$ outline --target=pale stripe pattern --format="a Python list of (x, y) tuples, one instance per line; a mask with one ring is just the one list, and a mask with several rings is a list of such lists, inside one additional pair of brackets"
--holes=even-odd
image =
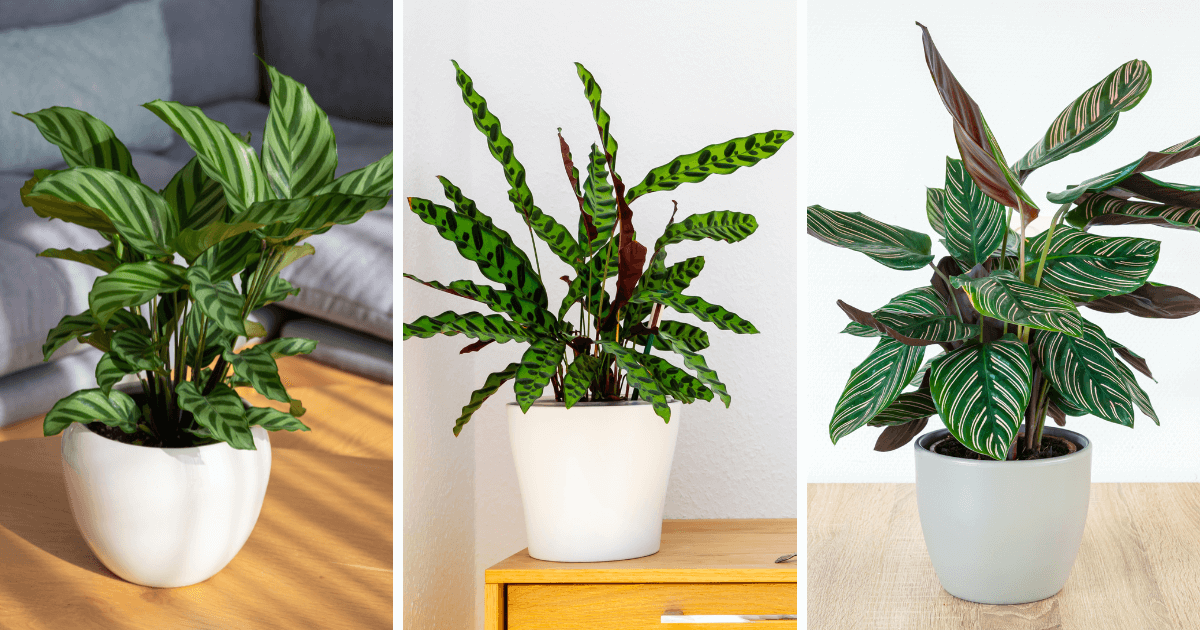
[(947, 158), (944, 194), (941, 207), (945, 240), (943, 242), (952, 256), (969, 268), (986, 261), (989, 256), (999, 248), (1007, 228), (1005, 208), (982, 191), (971, 178), (961, 160)]
[(1032, 369), (1028, 347), (1011, 335), (986, 344), (972, 344), (964, 346), (937, 359), (931, 367), (931, 392), (941, 418), (955, 439), (972, 450), (998, 460), (1006, 456), (1020, 425), (1030, 398)]
[(901, 270), (914, 270), (928, 265), (935, 258), (930, 254), (932, 242), (927, 235), (884, 223), (857, 212), (845, 212), (830, 210), (818, 205), (807, 207), (807, 233), (827, 243), (863, 253), (888, 267)]
[(910, 346), (889, 337), (883, 337), (862, 363), (854, 369), (836, 406), (829, 427), (830, 437), (833, 443), (865, 425), (894, 401), (917, 372), (925, 353), (925, 346)]
[(1035, 328), (1062, 332), (1075, 336), (1082, 334), (1082, 319), (1074, 305), (1066, 296), (1021, 282), (1015, 275), (1008, 271), (995, 271), (989, 276), (973, 280), (960, 276), (951, 278), (951, 283), (966, 292), (974, 308), (984, 315), (1007, 322)]
[(1032, 344), (1034, 353), (1042, 367), (1044, 375), (1053, 385), (1056, 391), (1074, 406), (1100, 418), (1126, 426), (1133, 426), (1133, 406), (1127, 382), (1121, 372), (1119, 362), (1114, 355), (1103, 332), (1096, 325), (1084, 320), (1084, 334), (1078, 338), (1051, 332), (1038, 332)]
[[(1158, 260), (1160, 245), (1158, 241), (1128, 237), (1104, 237), (1088, 233), (1070, 226), (1060, 226), (1053, 235), (1050, 252), (1047, 257), (1041, 286), (1076, 300), (1092, 300), (1114, 295), (1121, 295), (1135, 290), (1146, 282)], [(1030, 241), (1029, 250), (1039, 256), (1045, 246), (1046, 233), (1041, 233)], [(1037, 268), (1035, 261), (1026, 265), (1026, 278), (1032, 277)]]
[[(947, 306), (933, 287), (927, 286), (908, 291), (894, 298), (885, 305), (872, 313), (876, 320), (906, 336), (929, 341), (946, 342), (965, 339), (978, 334), (978, 327), (965, 324), (956, 316), (947, 311)], [(862, 337), (876, 337), (884, 334), (874, 328), (852, 321), (842, 332)]]
[(1077, 185), (1071, 186), (1059, 193), (1049, 193), (1046, 198), (1054, 203), (1060, 204), (1074, 201), (1085, 193), (1103, 191), (1116, 185), (1125, 178), (1137, 173), (1160, 169), (1200, 154), (1200, 135), (1171, 146), (1159, 152), (1149, 152), (1137, 160), (1126, 165), (1085, 181)]

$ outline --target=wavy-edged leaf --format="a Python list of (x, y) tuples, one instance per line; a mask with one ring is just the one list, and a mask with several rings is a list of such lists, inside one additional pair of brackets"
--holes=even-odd
[[(1104, 237), (1088, 233), (1070, 226), (1059, 226), (1053, 235), (1040, 285), (1079, 301), (1086, 301), (1114, 295), (1121, 295), (1135, 290), (1144, 284), (1158, 261), (1160, 245), (1158, 241), (1128, 237)], [(1035, 254), (1034, 259), (1026, 264), (1026, 277), (1031, 279), (1037, 270), (1040, 256), (1045, 246), (1048, 231), (1035, 236), (1026, 248)]]
[(866, 425), (896, 399), (916, 373), (925, 352), (925, 347), (907, 345), (889, 337), (883, 337), (863, 362), (853, 369), (845, 387), (836, 405), (829, 427), (830, 438), (834, 444), (843, 437)]
[(1083, 202), (1069, 211), (1064, 217), (1065, 221), (1076, 227), (1085, 230), (1098, 225), (1153, 225), (1177, 229), (1200, 231), (1200, 209), (1146, 202), (1136, 202), (1104, 194), (1091, 195)]
[[(89, 310), (80, 314), (64, 316), (54, 328), (49, 331), (42, 348), (46, 362), (63, 345), (69, 341), (78, 338), (82, 341), (93, 345), (105, 352), (109, 350), (108, 333), (130, 328), (149, 334), (149, 326), (141, 316), (123, 310), (116, 312), (103, 326)], [(101, 334), (102, 338), (87, 338)]]
[(591, 72), (586, 69), (582, 64), (575, 62), (577, 73), (584, 86), (584, 94), (589, 103), (593, 117), (598, 129), (603, 148), (614, 171), (618, 148), (618, 142), (612, 137), (610, 129), (611, 118), (601, 105), (602, 91)]
[(207, 269), (201, 266), (191, 266), (186, 273), (190, 293), (196, 305), (215, 325), (236, 335), (246, 336), (243, 314), (245, 299), (238, 291), (230, 279), (215, 283)]
[(914, 270), (928, 265), (935, 258), (931, 253), (931, 240), (927, 235), (884, 223), (857, 212), (845, 212), (829, 210), (818, 205), (807, 207), (807, 233), (826, 243), (860, 252), (888, 267), (900, 270)]
[(32, 208), (37, 216), (49, 219), (57, 219), (82, 226), (106, 234), (116, 233), (116, 229), (109, 218), (99, 209), (83, 204), (65, 201), (53, 196), (32, 194), (34, 188), (41, 180), (61, 171), (37, 169), (33, 177), (26, 181), (20, 190), (20, 196), (23, 206)]
[(598, 357), (584, 354), (577, 357), (568, 367), (563, 382), (563, 389), (564, 405), (568, 409), (587, 397), (592, 382), (596, 380), (604, 366)]
[[(251, 307), (246, 309), (249, 313), (268, 304), (285, 300), (289, 296), (300, 294), (301, 289), (279, 276), (273, 276), (267, 282), (260, 296)], [(250, 327), (253, 323), (248, 321), (246, 325), (248, 333)], [(249, 336), (260, 336), (252, 334)]]
[(1009, 333), (998, 340), (983, 344), (975, 343), (965, 345), (935, 360), (930, 371), (930, 391), (940, 416), (953, 437), (969, 449), (997, 460), (1005, 458), (1016, 436), (1031, 394), (1032, 368), (1028, 346)]
[[(928, 345), (963, 340), (978, 336), (979, 332), (978, 326), (963, 323), (956, 315), (948, 311), (946, 303), (933, 287), (927, 286), (908, 291), (895, 297), (882, 307), (868, 314), (857, 311), (868, 318), (857, 317), (841, 332), (863, 337), (873, 337), (885, 334), (910, 345)], [(850, 315), (843, 302), (839, 300), (838, 304)]]
[(947, 158), (944, 194), (941, 205), (941, 222), (945, 238), (943, 242), (950, 254), (969, 268), (982, 263), (998, 249), (1007, 229), (1005, 208), (982, 191), (971, 178), (961, 160)]
[(483, 387), (473, 392), (469, 403), (463, 407), (460, 417), (456, 419), (453, 433), (457, 437), (465, 425), (469, 422), (473, 415), (487, 399), (491, 396), (507, 381), (514, 379), (521, 364), (511, 362), (505, 369), (491, 374), (487, 378)]
[(916, 391), (902, 393), (890, 404), (871, 419), (867, 425), (877, 427), (898, 426), (928, 418), (938, 413), (929, 389), (925, 388)]
[(1091, 192), (1101, 192), (1119, 184), (1131, 176), (1141, 173), (1160, 169), (1191, 158), (1200, 155), (1200, 135), (1171, 146), (1161, 151), (1149, 151), (1141, 158), (1126, 165), (1085, 181), (1077, 185), (1070, 186), (1062, 192), (1048, 194), (1047, 199), (1054, 203), (1062, 204), (1074, 201), (1084, 194)]
[(393, 190), (393, 152), (389, 153), (368, 166), (346, 173), (318, 190), (316, 194), (331, 193), (340, 193), (367, 196), (386, 196)]
[(625, 196), (626, 203), (630, 203), (639, 197), (650, 192), (673, 190), (683, 183), (693, 183), (702, 181), (712, 174), (729, 174), (742, 167), (748, 167), (772, 156), (795, 134), (791, 131), (781, 130), (771, 130), (710, 145), (694, 153), (679, 156), (665, 165), (652, 169), (640, 183), (630, 189)]
[(539, 276), (523, 255), (517, 254), (513, 247), (505, 243), (505, 239), (476, 220), (424, 199), (408, 198), (410, 208), (424, 222), (433, 226), (443, 238), (454, 243), (463, 257), (476, 263), (483, 275), (489, 279), (503, 284), (508, 289), (544, 308), (547, 304), (546, 291)]
[(563, 357), (565, 345), (562, 341), (549, 338), (538, 338), (533, 341), (523, 355), (514, 380), (514, 389), (517, 401), (523, 412), (527, 412), (530, 407), (541, 395), (545, 387), (550, 381)]
[(1091, 146), (1107, 135), (1116, 126), (1120, 112), (1130, 110), (1142, 100), (1151, 85), (1152, 73), (1148, 62), (1134, 59), (1123, 64), (1073, 101), (1058, 115), (1043, 138), (1028, 151), (1012, 168), (1022, 181), (1035, 169)]
[[(669, 349), (684, 358), (684, 365), (693, 371), (698, 379), (721, 399), (727, 408), (731, 405), (731, 397), (724, 384), (720, 381), (716, 371), (708, 367), (705, 358), (695, 350), (696, 344), (695, 340), (690, 340), (683, 336), (675, 336), (681, 332), (666, 326), (664, 321), (656, 336), (665, 343)], [(707, 348), (707, 334), (704, 339)]]
[(709, 347), (710, 343), (708, 333), (702, 329), (688, 324), (671, 320), (664, 320), (659, 323), (658, 336), (668, 336), (688, 349), (694, 352), (698, 352)]
[(334, 134), (325, 112), (314, 102), (305, 86), (278, 71), (275, 67), (265, 64), (271, 84), (269, 100), (270, 107), (263, 135), (262, 162), (269, 182), (280, 199), (288, 199), (309, 196), (333, 181), (337, 163), (337, 152)]
[(481, 285), (465, 280), (451, 282), (448, 286), (436, 281), (425, 281), (406, 273), (404, 277), (434, 289), (483, 303), (494, 311), (508, 314), (514, 322), (530, 326), (546, 334), (553, 334), (561, 329), (560, 322), (544, 308), (535, 303), (522, 297), (511, 291), (500, 291), (486, 285)]
[[(604, 281), (618, 274), (618, 239), (611, 239), (605, 247), (604, 252), (598, 252), (583, 266), (577, 272), (577, 276), (571, 280), (568, 290), (560, 305), (558, 316), (561, 320), (567, 311), (577, 302), (581, 301), (588, 306), (588, 311), (595, 314), (599, 303), (605, 301), (606, 293), (604, 289)], [(603, 319), (603, 313), (599, 314)]]
[(1102, 330), (1084, 319), (1082, 337), (1071, 337), (1060, 333), (1042, 332), (1035, 335), (1032, 344), (1033, 354), (1041, 365), (1042, 372), (1062, 398), (1066, 399), (1073, 408), (1086, 410), (1090, 414), (1124, 426), (1133, 427), (1133, 405), (1124, 376)]
[(641, 364), (648, 369), (661, 390), (666, 394), (687, 404), (691, 403), (698, 399), (707, 401), (711, 401), (714, 395), (700, 380), (692, 376), (682, 369), (657, 356), (646, 354), (640, 354), (637, 358)]
[(192, 227), (181, 230), (172, 245), (186, 260), (194, 262), (200, 255), (216, 245), (245, 233), (266, 228), (259, 233), (273, 242), (311, 233), (313, 230), (297, 230), (292, 223), (298, 220), (311, 209), (314, 198), (271, 200), (253, 203), (246, 211), (230, 217), (228, 222), (222, 219), (211, 220), (201, 226)]
[(46, 176), (34, 185), (30, 194), (33, 197), (53, 197), (71, 204), (86, 206), (100, 210), (131, 246), (149, 256), (163, 256), (174, 253), (171, 244), (180, 230), (177, 218), (166, 202), (153, 190), (139, 182), (114, 171), (96, 167), (76, 167)]
[(106, 272), (110, 272), (117, 267), (120, 263), (115, 254), (112, 244), (101, 249), (78, 250), (68, 249), (48, 249), (38, 253), (39, 257), (53, 258), (78, 262), (94, 267)]
[(971, 279), (965, 276), (951, 277), (951, 285), (965, 291), (975, 309), (982, 314), (1002, 321), (1038, 329), (1062, 332), (1072, 336), (1080, 336), (1083, 330), (1082, 319), (1072, 301), (1065, 296), (1053, 291), (1021, 282), (1014, 273), (1004, 270), (998, 270), (983, 278)]
[(427, 338), (440, 334), (451, 336), (461, 334), (471, 338), (486, 340), (493, 340), (500, 343), (511, 341), (533, 341), (534, 337), (501, 315), (485, 315), (475, 312), (460, 314), (448, 311), (436, 316), (423, 316), (404, 326), (402, 337), (406, 340), (412, 337)]
[(671, 412), (667, 400), (667, 394), (656, 380), (650, 370), (642, 364), (643, 356), (614, 342), (602, 341), (600, 343), (604, 351), (612, 355), (621, 369), (625, 371), (628, 382), (630, 386), (637, 389), (641, 398), (651, 403), (654, 412), (666, 422), (670, 421)]
[(202, 395), (194, 383), (184, 380), (176, 389), (177, 399), (181, 409), (191, 412), (197, 424), (212, 438), (227, 443), (235, 449), (248, 450), (256, 450), (245, 409), (239, 396), (235, 391), (222, 383), (217, 383), (212, 391), (207, 395)]
[(144, 304), (160, 294), (178, 290), (186, 284), (186, 269), (176, 265), (152, 260), (122, 264), (108, 274), (97, 279), (88, 295), (89, 306), (92, 314), (101, 324), (106, 323), (115, 312), (122, 308)]
[(699, 297), (683, 295), (666, 290), (645, 290), (637, 293), (631, 298), (631, 302), (649, 302), (662, 304), (671, 308), (678, 312), (691, 314), (703, 321), (712, 323), (721, 329), (728, 330), (740, 334), (755, 334), (759, 332), (752, 323), (718, 305), (712, 304)]
[(286, 391), (279, 376), (277, 365), (269, 350), (265, 350), (260, 346), (254, 346), (235, 353), (228, 349), (224, 350), (223, 357), (232, 367), (237, 378), (248, 383), (260, 394), (269, 399), (287, 403), (291, 400)]
[(268, 407), (254, 407), (246, 411), (247, 424), (251, 426), (258, 425), (269, 431), (285, 430), (290, 431), (309, 431), (310, 429), (291, 414)]
[(127, 364), (113, 352), (106, 352), (99, 360), (95, 369), (95, 375), (98, 387), (106, 397), (112, 389), (112, 387), (128, 374), (136, 373), (138, 369)]
[(317, 345), (317, 341), (309, 339), (294, 337), (280, 337), (275, 339), (261, 343), (255, 347), (260, 348), (262, 352), (268, 353), (272, 359), (276, 359), (282, 356), (293, 356), (311, 353)]
[(140, 370), (154, 370), (164, 364), (164, 360), (159, 353), (161, 348), (157, 347), (151, 337), (138, 330), (126, 328), (112, 334), (110, 344), (110, 353), (120, 360), (121, 364)]
[(157, 100), (143, 105), (177, 132), (195, 152), (205, 173), (224, 188), (227, 202), (234, 213), (241, 213), (255, 202), (271, 199), (267, 177), (252, 147), (240, 137), (230, 131), (225, 124), (211, 120), (197, 107), (187, 106), (174, 102)]
[(1180, 288), (1151, 282), (1147, 282), (1137, 289), (1129, 293), (1107, 297), (1082, 303), (1082, 305), (1097, 311), (1109, 313), (1119, 313), (1126, 312), (1139, 317), (1151, 318), (1177, 319), (1191, 316), (1200, 311), (1200, 298)]
[(141, 415), (141, 411), (130, 396), (120, 391), (111, 391), (106, 394), (99, 389), (88, 389), (75, 392), (58, 401), (47, 414), (43, 421), (43, 429), (45, 437), (57, 435), (75, 421), (85, 424), (95, 421), (117, 428), (126, 433), (134, 433), (137, 429), (137, 422)]
[(592, 144), (587, 167), (587, 176), (584, 181), (582, 190), (583, 208), (589, 217), (597, 236), (588, 242), (584, 225), (579, 232), (579, 242), (585, 256), (590, 256), (597, 251), (610, 239), (616, 225), (618, 210), (612, 186), (607, 179), (606, 160), (604, 153), (594, 144)]
[(657, 240), (654, 247), (656, 251), (661, 250), (667, 246), (687, 240), (699, 241), (705, 239), (709, 239), (731, 243), (741, 241), (754, 233), (758, 226), (756, 218), (752, 215), (729, 211), (714, 211), (690, 216), (680, 221), (670, 224), (664, 231), (663, 235)]
[(954, 120), (954, 134), (966, 169), (979, 188), (987, 195), (1002, 205), (1022, 209), (1027, 221), (1032, 221), (1039, 215), (1038, 207), (1022, 187), (1020, 181), (1009, 168), (998, 143), (989, 128), (978, 105), (965, 90), (951, 71), (935, 45), (927, 28), (918, 22), (921, 29), (926, 62), (941, 99)]
[(55, 106), (32, 113), (18, 115), (34, 123), (43, 137), (59, 148), (67, 165), (73, 167), (96, 167), (118, 172), (135, 181), (140, 181), (128, 150), (108, 125), (86, 112), (67, 107)]

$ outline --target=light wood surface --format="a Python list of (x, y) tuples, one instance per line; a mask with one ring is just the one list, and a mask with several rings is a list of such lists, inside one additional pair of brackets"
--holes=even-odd
[[(754, 583), (750, 584), (706, 583), (702, 584), (592, 584), (510, 585), (507, 590), (508, 630), (558, 630), (564, 628), (586, 628), (592, 630), (637, 630), (662, 628), (661, 618), (664, 614), (685, 615), (795, 615), (797, 606), (795, 583)], [(796, 627), (795, 621), (752, 624), (761, 627)]]
[(1068, 583), (1060, 593), (1042, 602), (1012, 606), (981, 605), (959, 600), (941, 589), (925, 548), (912, 484), (809, 484), (808, 489), (808, 627), (813, 630), (870, 629), (1124, 630), (1157, 629), (1200, 629), (1200, 484), (1093, 484), (1083, 542)]

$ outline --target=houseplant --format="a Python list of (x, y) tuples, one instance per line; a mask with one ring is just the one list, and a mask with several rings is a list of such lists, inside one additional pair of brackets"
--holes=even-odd
[[(667, 247), (685, 240), (712, 239), (735, 243), (751, 235), (758, 226), (754, 216), (730, 211), (705, 212), (674, 221), (674, 213), (651, 250), (637, 240), (631, 206), (641, 196), (752, 165), (775, 154), (793, 132), (767, 131), (706, 147), (651, 170), (639, 183), (628, 187), (617, 171), (617, 146), (595, 77), (579, 63), (575, 65), (601, 139), (591, 146), (582, 178), (560, 129), (559, 140), (564, 169), (579, 209), (575, 234), (537, 207), (511, 143), (470, 77), (455, 62), (456, 80), (476, 126), (485, 136), (490, 153), (502, 164), (511, 203), (528, 228), (533, 245), (532, 258), (448, 179), (439, 178), (450, 207), (412, 196), (408, 199), (411, 210), (478, 266), (483, 276), (503, 288), (462, 280), (445, 284), (404, 275), (429, 287), (482, 303), (497, 314), (448, 312), (419, 318), (404, 326), (404, 338), (462, 334), (477, 341), (463, 348), (464, 353), (511, 341), (530, 344), (520, 360), (490, 375), (464, 408), (453, 429), (457, 436), (476, 410), (509, 379), (517, 395), (508, 412), (511, 441), (524, 505), (530, 553), (536, 558), (565, 561), (604, 561), (648, 555), (658, 550), (663, 506), (682, 403), (719, 398), (728, 406), (731, 396), (699, 352), (709, 345), (707, 332), (697, 326), (661, 318), (664, 308), (692, 315), (721, 329), (741, 334), (758, 332), (750, 322), (720, 306), (684, 293), (705, 264), (701, 256), (666, 265)], [(574, 273), (564, 277), (568, 289), (554, 313), (551, 309), (535, 236)], [(686, 370), (653, 352), (678, 354)], [(553, 399), (539, 400), (547, 384), (553, 388)]]
[[(935, 413), (947, 428), (921, 436), (916, 445), (918, 506), (928, 549), (942, 585), (955, 596), (983, 603), (1021, 603), (1050, 597), (1064, 585), (1082, 538), (1088, 498), (1092, 444), (1078, 433), (1044, 426), (1049, 416), (1062, 426), (1067, 416), (1093, 415), (1132, 428), (1135, 408), (1158, 424), (1158, 418), (1132, 370), (1151, 376), (1146, 361), (1082, 316), (1079, 307), (1151, 318), (1182, 318), (1200, 311), (1200, 301), (1188, 292), (1148, 280), (1160, 254), (1158, 241), (1128, 237), (1103, 237), (1087, 232), (1093, 226), (1145, 224), (1188, 229), (1200, 227), (1200, 201), (1193, 187), (1160, 181), (1142, 174), (1200, 154), (1199, 136), (1047, 197), (1060, 205), (1047, 230), (1030, 238), (1026, 229), (1040, 211), (1021, 185), (1035, 169), (1095, 144), (1114, 128), (1120, 113), (1136, 106), (1151, 85), (1150, 66), (1140, 59), (1123, 64), (1066, 107), (1040, 141), (1010, 167), (978, 107), (951, 72), (922, 25), (926, 64), (952, 120), (961, 159), (947, 159), (944, 188), (927, 188), (926, 214), (949, 254), (935, 264), (929, 236), (853, 213), (808, 207), (808, 233), (826, 242), (860, 251), (894, 270), (934, 269), (929, 285), (906, 292), (871, 313), (837, 302), (853, 322), (842, 332), (880, 339), (875, 349), (853, 373), (835, 408), (828, 432), (833, 442), (866, 425), (884, 427), (876, 450), (896, 449), (916, 437)], [(944, 352), (923, 363), (929, 345), (940, 345)], [(1010, 228), (1015, 210), (1020, 229)]]
[[(49, 334), (43, 349), (46, 359), (72, 338), (104, 351), (96, 370), (97, 388), (75, 392), (55, 404), (44, 420), (44, 435), (63, 434), (64, 471), (73, 512), (89, 546), (114, 573), (130, 581), (150, 586), (179, 587), (206, 579), (228, 564), (248, 537), (261, 508), (270, 468), (269, 430), (304, 430), (301, 401), (290, 398), (279, 378), (274, 358), (311, 352), (316, 342), (296, 338), (277, 339), (235, 352), (235, 339), (266, 334), (246, 316), (259, 307), (298, 292), (278, 274), (289, 263), (316, 250), (303, 240), (387, 205), (391, 186), (391, 156), (335, 179), (336, 147), (329, 121), (301, 84), (267, 66), (272, 88), (261, 156), (223, 124), (210, 120), (197, 108), (159, 100), (144, 105), (177, 132), (197, 154), (158, 192), (141, 183), (126, 148), (106, 124), (82, 111), (58, 106), (25, 115), (61, 151), (68, 168), (57, 171), (38, 170), (21, 190), (22, 202), (43, 217), (75, 223), (98, 231), (109, 243), (96, 250), (51, 249), (38, 254), (88, 264), (105, 272), (92, 287), (86, 312), (65, 317)], [(289, 404), (289, 412), (245, 405), (232, 387), (250, 386), (267, 398)], [(138, 386), (124, 389), (116, 384), (128, 374), (138, 375)]]

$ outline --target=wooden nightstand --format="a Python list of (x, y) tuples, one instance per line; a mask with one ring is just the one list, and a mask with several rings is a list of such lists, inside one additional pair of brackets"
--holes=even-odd
[[(586, 628), (591, 630), (661, 628), (668, 623), (687, 623), (681, 616), (750, 615), (768, 618), (754, 622), (763, 627), (797, 628), (797, 561), (775, 564), (775, 558), (798, 551), (796, 519), (759, 519), (751, 520), (664, 520), (661, 550), (655, 555), (630, 560), (595, 563), (557, 563), (534, 560), (525, 549), (485, 571), (486, 630), (516, 630)], [(688, 627), (727, 627), (723, 624)], [(792, 616), (788, 621), (769, 617)]]

